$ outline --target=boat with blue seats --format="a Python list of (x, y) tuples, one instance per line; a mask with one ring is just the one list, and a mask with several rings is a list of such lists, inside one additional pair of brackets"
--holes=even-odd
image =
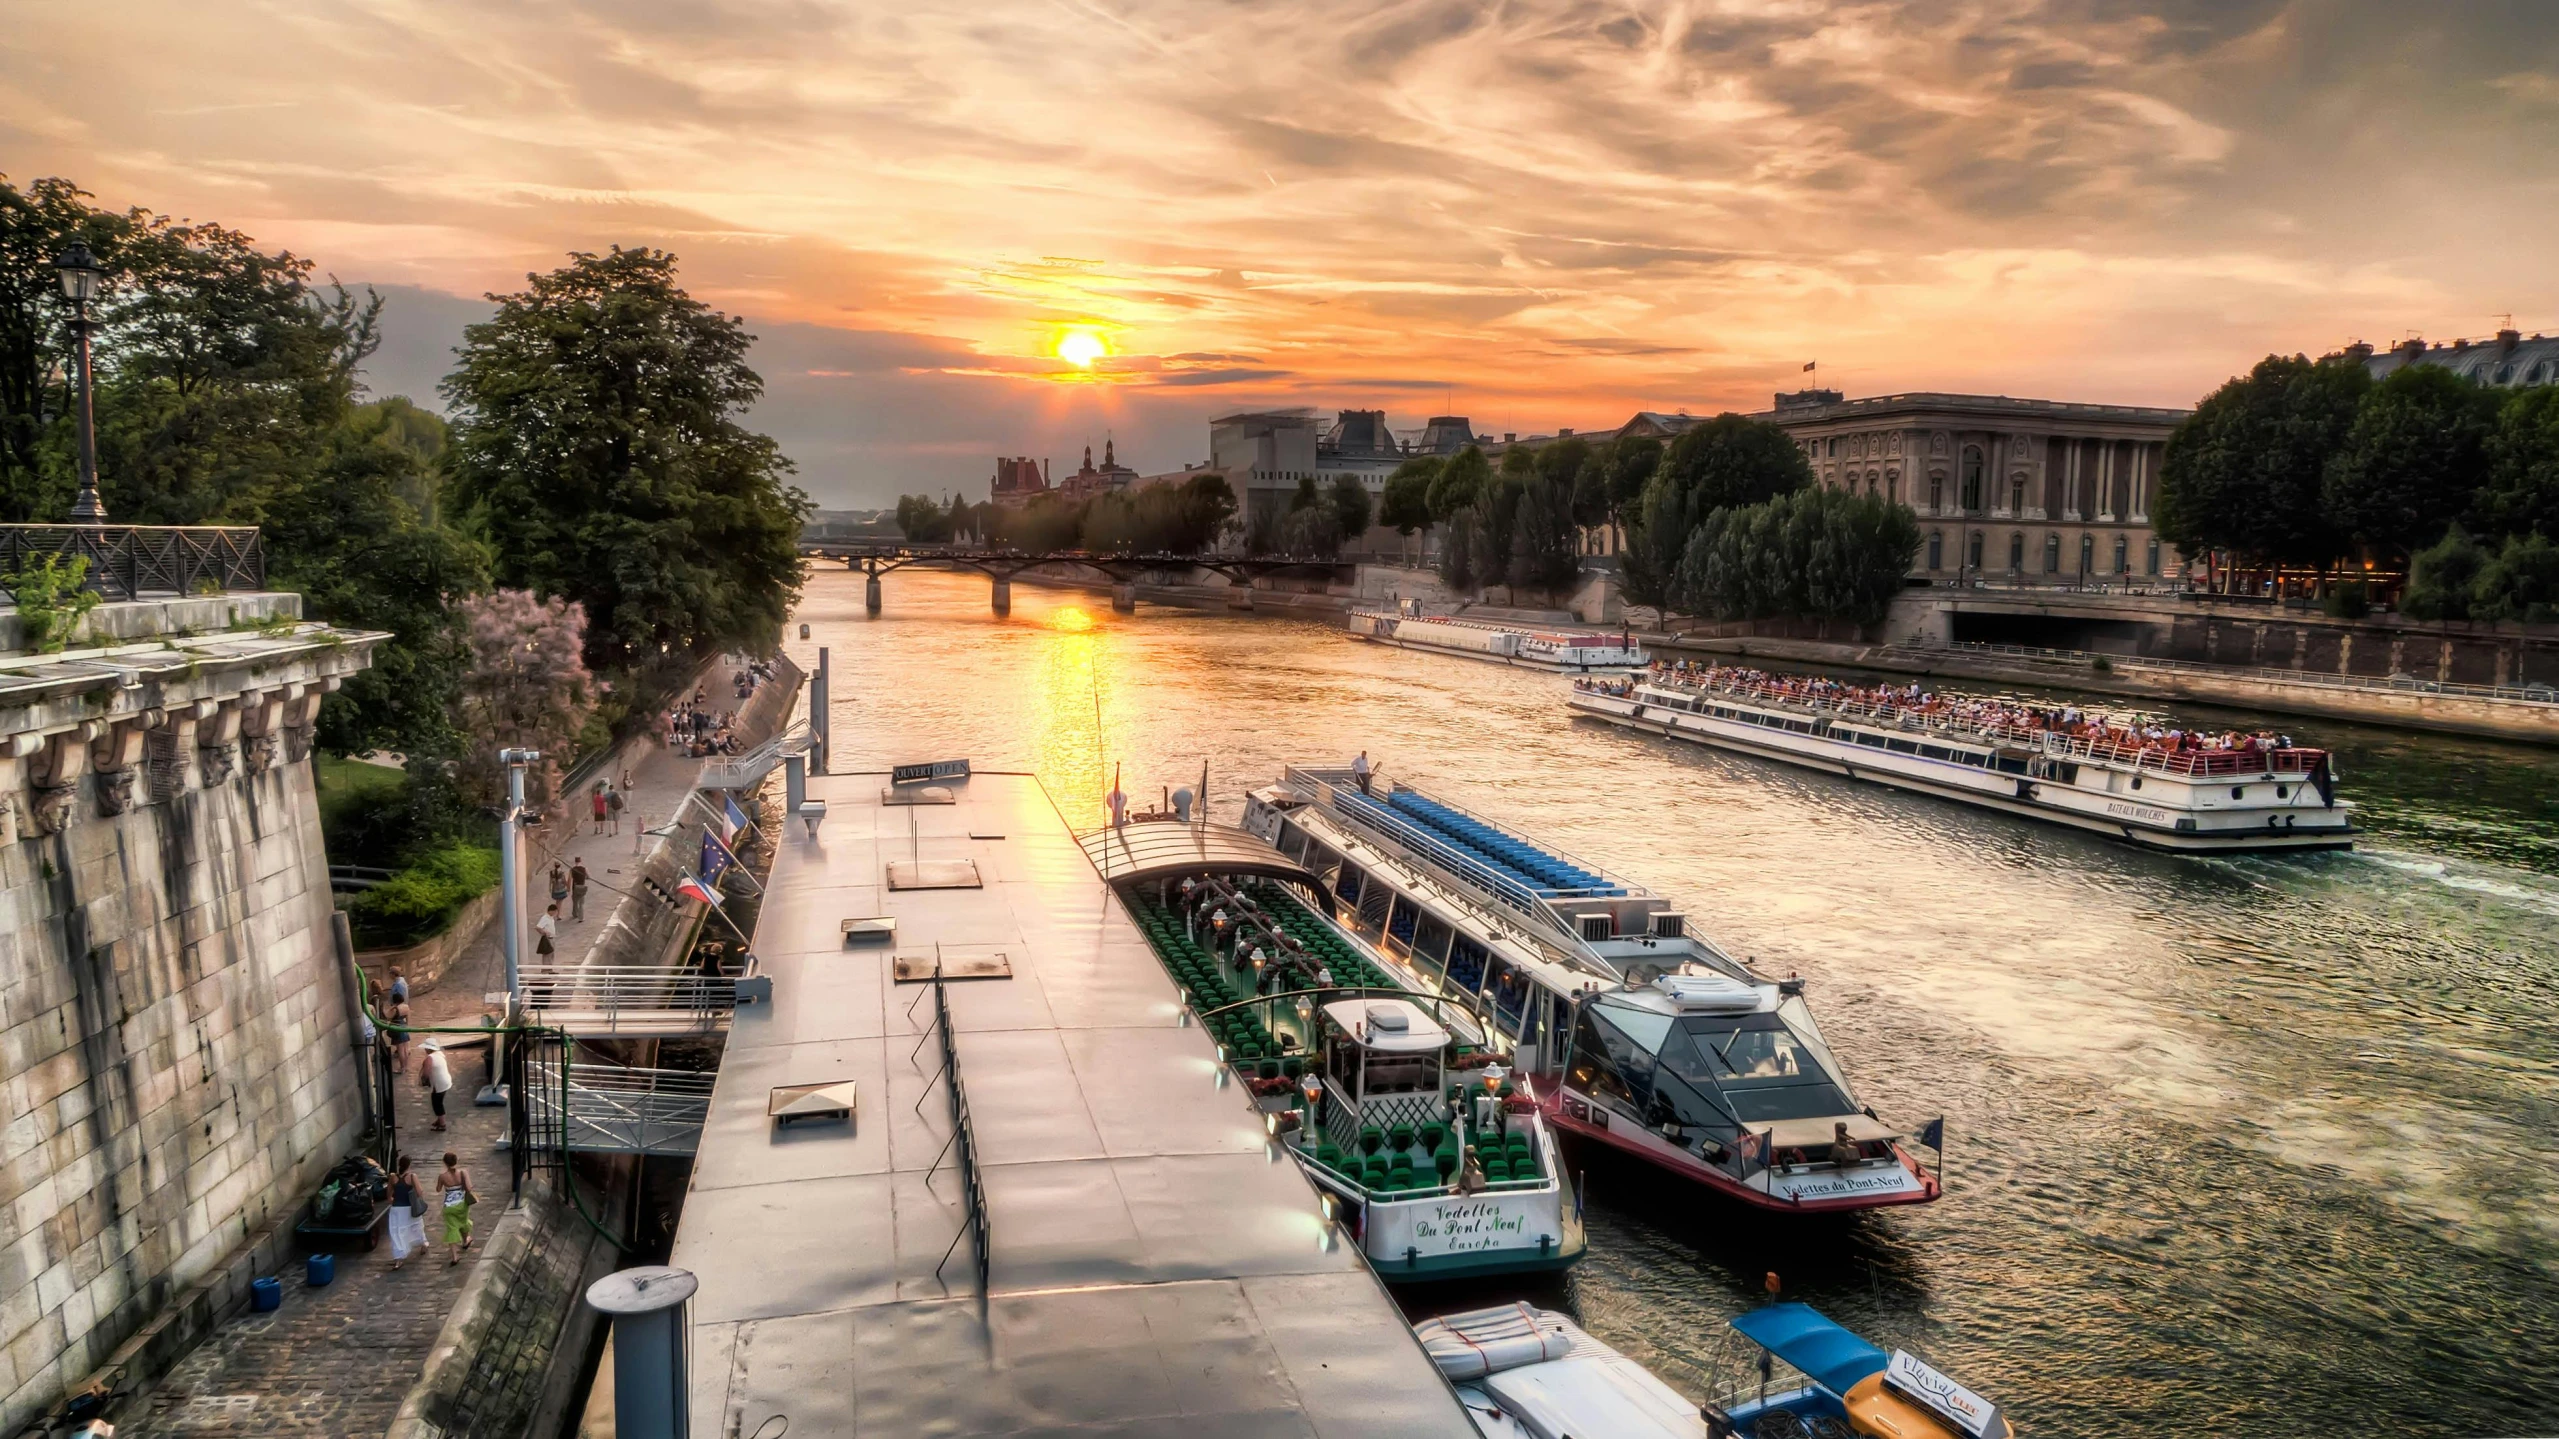
[(1999, 1407), (1904, 1349), (1885, 1352), (1804, 1303), (1773, 1303), (1735, 1317), (1730, 1326), (1759, 1350), (1755, 1384), (1744, 1378), (1702, 1407), (1708, 1432), (1715, 1439), (1768, 1436), (1799, 1439), (1847, 1439), (1851, 1435), (1885, 1439), (2012, 1439), (2013, 1427)]
[(1301, 867), (1246, 831), (1191, 820), (1183, 802), (1180, 817), (1135, 819), (1084, 836), (1082, 842), (1260, 1113), (1272, 1143), (1299, 1163), (1383, 1279), (1400, 1284), (1561, 1269), (1579, 1260), (1586, 1246), (1578, 1202), (1532, 1082), (1516, 1074), (1508, 1044), (1476, 1001), (1428, 992), (1411, 973), (1335, 923), (1332, 894)]
[(1281, 781), (1249, 795), (1244, 826), (1311, 874), (1332, 900), (1336, 921), (1418, 991), (1480, 1008), (1549, 1119), (1563, 1134), (1623, 1151), (1755, 1207), (1805, 1214), (1929, 1202), (1942, 1191), (1897, 1130), (1859, 1102), (1812, 1016), (1801, 977), (1765, 975), (1690, 930), (1685, 914), (1644, 887), (1384, 775), (1291, 766)]

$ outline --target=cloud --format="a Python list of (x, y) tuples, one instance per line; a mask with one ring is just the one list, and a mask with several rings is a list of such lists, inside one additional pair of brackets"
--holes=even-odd
[[(2353, 334), (2477, 332), (2498, 312), (2559, 324), (2559, 280), (2524, 237), (2559, 225), (2559, 158), (2545, 138), (2559, 90), (2559, 26), (2528, 0), (2414, 8), (2392, 0), (1387, 0), (998, 0), (972, 7), (879, 7), (838, 0), (259, 0), (137, 0), (124, 7), (20, 6), (0, 47), (0, 148), (17, 178), (70, 173), (108, 201), (220, 221), (389, 287), (391, 331), (370, 383), (426, 400), (480, 293), (610, 242), (672, 248), (697, 295), (750, 319), (770, 393), (756, 413), (831, 501), (983, 482), (995, 453), (1072, 453), (1107, 434), (1144, 469), (1202, 459), (1210, 407), (1386, 405), (1399, 425), (1444, 408), (1522, 431), (1611, 423), (1639, 406), (1755, 407), (1819, 353), (1824, 380), (1858, 391), (1925, 387), (2180, 404), (2268, 350), (2322, 350)], [(1099, 328), (1114, 354), (1089, 374), (1053, 358), (1064, 325)]]

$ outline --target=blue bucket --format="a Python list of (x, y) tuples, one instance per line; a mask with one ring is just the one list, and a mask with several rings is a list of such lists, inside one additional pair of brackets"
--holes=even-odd
[(252, 1286), (252, 1309), (257, 1312), (272, 1312), (280, 1309), (282, 1300), (282, 1288), (280, 1280), (274, 1277), (262, 1277), (254, 1280)]
[(306, 1281), (309, 1286), (319, 1287), (329, 1285), (334, 1280), (335, 1255), (330, 1253), (315, 1253), (308, 1256), (306, 1262)]

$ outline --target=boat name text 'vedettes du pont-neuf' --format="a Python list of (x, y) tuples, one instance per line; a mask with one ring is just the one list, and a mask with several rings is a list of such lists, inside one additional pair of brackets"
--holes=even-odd
[(1367, 945), (1390, 982), (1479, 1016), (1511, 1056), (1514, 1088), (1565, 1133), (1613, 1147), (1752, 1206), (1788, 1212), (1830, 1212), (1924, 1202), (1939, 1196), (1939, 1180), (1904, 1143), (1902, 1134), (1858, 1102), (1814, 1021), (1800, 979), (1762, 976), (1695, 933), (1668, 900), (1381, 775), (1290, 767), (1281, 781), (1249, 795), (1244, 828), (1323, 889), (1341, 928)]
[(1491, 622), (1381, 610), (1355, 610), (1347, 617), (1346, 628), (1354, 638), (1405, 648), (1429, 650), (1514, 666), (1580, 674), (1623, 673), (1644, 667), (1647, 657), (1628, 635), (1520, 627)]
[(2208, 734), (2084, 714), (2076, 706), (1935, 695), (1913, 686), (1859, 687), (1824, 678), (1680, 663), (1619, 680), (1578, 679), (1566, 698), (1571, 710), (1625, 727), (2079, 828), (2151, 848), (2185, 852), (2245, 852), (2352, 848), (2352, 806), (2336, 797), (2336, 770), (2329, 753), (2267, 734)]
[(1534, 1087), (1508, 1060), (1509, 1046), (1472, 998), (1434, 995), (1337, 922), (1334, 895), (1316, 876), (1245, 831), (1165, 814), (1124, 817), (1082, 841), (1262, 1115), (1267, 1135), (1300, 1164), (1383, 1279), (1407, 1283), (1561, 1268), (1579, 1259), (1586, 1248), (1581, 1215)]

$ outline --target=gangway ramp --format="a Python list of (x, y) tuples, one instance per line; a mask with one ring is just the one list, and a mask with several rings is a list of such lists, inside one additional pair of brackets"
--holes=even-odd
[(582, 1039), (667, 1038), (712, 1034), (726, 1028), (738, 1004), (742, 984), (751, 990), (762, 983), (753, 976), (737, 977), (650, 966), (525, 966), (519, 970), (518, 1005), (529, 1023)]
[(698, 1071), (629, 1067), (571, 1060), (565, 1064), (554, 1046), (544, 1056), (527, 1064), (524, 1081), (531, 1144), (555, 1152), (692, 1156), (696, 1151), (716, 1075)]

